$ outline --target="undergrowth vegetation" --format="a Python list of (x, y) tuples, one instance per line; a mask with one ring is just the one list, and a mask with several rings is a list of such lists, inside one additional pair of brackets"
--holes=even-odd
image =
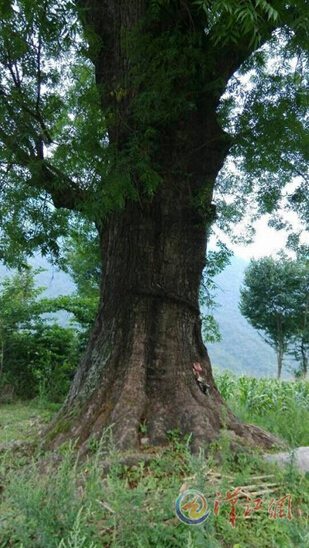
[[(190, 439), (183, 439), (178, 432), (170, 432), (170, 444), (168, 448), (143, 449), (140, 460), (129, 464), (114, 446), (111, 435), (107, 431), (99, 442), (90, 443), (88, 457), (80, 459), (74, 447), (67, 444), (57, 453), (44, 453), (38, 449), (34, 454), (13, 453), (11, 449), (0, 453), (0, 548), (70, 548), (131, 547), (137, 548), (164, 547), (255, 548), (308, 546), (309, 477), (300, 474), (291, 466), (281, 469), (263, 460), (259, 452), (247, 451), (231, 454), (226, 432), (205, 453), (193, 457), (189, 451)], [(277, 433), (292, 446), (300, 440), (308, 446), (308, 384), (301, 382), (290, 383), (234, 377), (225, 373), (217, 375), (217, 383), (224, 396), (245, 419), (260, 424)], [(180, 491), (189, 488), (200, 490), (206, 498), (210, 514), (204, 523), (198, 526), (190, 526), (179, 521), (175, 514), (175, 501)], [(25, 439), (27, 432), (32, 440), (34, 435), (32, 419), (40, 424), (47, 418), (41, 407), (18, 404), (3, 407), (12, 438)], [(250, 486), (252, 496), (250, 500), (239, 495), (236, 505), (235, 528), (231, 523), (231, 507), (227, 492), (234, 493), (238, 486)], [(257, 510), (252, 510), (260, 489), (265, 491), (260, 497), (262, 502)], [(221, 503), (219, 513), (214, 513), (216, 501)], [(295, 422), (296, 413), (303, 419)], [(18, 415), (21, 420), (16, 428)], [(289, 517), (288, 500), (291, 504)]]
[(282, 381), (264, 378), (260, 379), (245, 376), (237, 377), (228, 372), (216, 374), (216, 382), (219, 390), (231, 409), (244, 421), (256, 424), (278, 435), (288, 442), (291, 447), (309, 445), (309, 382), (303, 381)]

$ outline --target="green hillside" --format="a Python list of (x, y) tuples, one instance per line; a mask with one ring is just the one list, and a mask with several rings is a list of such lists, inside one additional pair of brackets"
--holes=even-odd
[[(248, 262), (238, 257), (233, 257), (230, 264), (215, 280), (218, 287), (216, 298), (218, 305), (214, 315), (219, 325), (222, 339), (219, 343), (208, 343), (207, 346), (213, 366), (222, 369), (228, 369), (238, 374), (246, 374), (256, 376), (276, 376), (276, 359), (275, 352), (264, 342), (262, 338), (240, 313), (238, 308), (239, 298), (239, 291), (243, 278), (243, 274)], [(286, 360), (284, 375), (288, 377), (291, 361)]]

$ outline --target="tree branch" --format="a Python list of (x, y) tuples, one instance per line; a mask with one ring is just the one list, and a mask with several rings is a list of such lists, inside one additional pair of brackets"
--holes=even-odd
[(0, 126), (0, 140), (3, 142), (7, 149), (12, 151), (14, 158), (11, 163), (28, 169), (32, 177), (27, 181), (30, 186), (47, 192), (51, 195), (55, 208), (65, 208), (71, 210), (81, 210), (84, 202), (88, 199), (88, 191), (79, 187), (73, 180), (56, 167), (51, 164), (46, 160), (32, 154), (30, 154), (20, 148), (16, 149), (16, 140), (14, 136), (8, 135)]

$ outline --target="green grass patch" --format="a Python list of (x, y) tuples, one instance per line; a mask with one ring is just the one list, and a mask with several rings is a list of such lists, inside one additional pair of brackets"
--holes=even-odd
[[(67, 443), (62, 449), (60, 464), (52, 455), (44, 454), (44, 465), (40, 454), (21, 459), (12, 454), (0, 456), (0, 548), (99, 548), (104, 547), (123, 548), (197, 548), (201, 547), (214, 548), (289, 548), (309, 546), (308, 523), (309, 491), (309, 477), (298, 473), (292, 466), (282, 469), (264, 461), (257, 452), (230, 453), (228, 439), (224, 434), (210, 449), (207, 460), (203, 454), (192, 456), (189, 451), (189, 444), (175, 432), (170, 434), (170, 446), (153, 454), (151, 462), (141, 462), (129, 467), (119, 463), (123, 455), (115, 450), (109, 431), (101, 441), (91, 445), (91, 453), (86, 461), (78, 462), (74, 448)], [(224, 375), (216, 377), (218, 384), (226, 398), (247, 421), (257, 423), (282, 436), (292, 447), (296, 444), (308, 444), (306, 418), (308, 399), (308, 384), (286, 383), (233, 377)], [(9, 441), (33, 438), (55, 409), (44, 409), (33, 402), (26, 405), (20, 403), (0, 407), (1, 425), (8, 425), (1, 441)], [(175, 502), (181, 488), (197, 489), (205, 495), (211, 513), (203, 525), (189, 526), (179, 521), (175, 514)], [(236, 488), (251, 486), (252, 499), (237, 498), (235, 528), (231, 524), (231, 505), (228, 501), (228, 492), (233, 493)], [(260, 495), (262, 502), (259, 508), (253, 511), (258, 492), (268, 483), (275, 485), (275, 491), (267, 491)], [(112, 464), (108, 473), (103, 472), (102, 462), (108, 458)], [(214, 515), (215, 500), (220, 501), (220, 512)], [(288, 514), (288, 500), (291, 501), (291, 520)], [(251, 515), (246, 517), (246, 508), (251, 508)], [(261, 476), (270, 476), (265, 479), (254, 479)]]
[(40, 428), (47, 424), (58, 407), (56, 404), (50, 404), (44, 407), (34, 400), (29, 402), (20, 402), (0, 405), (0, 443), (7, 443), (18, 440), (23, 440), (32, 441)]
[[(49, 464), (40, 474), (35, 462), (18, 472), (10, 473), (0, 507), (0, 548), (16, 547), (47, 548), (73, 548), (130, 547), (134, 548), (205, 547), (215, 548), (220, 546), (233, 548), (262, 547), (282, 547), (307, 546), (308, 539), (306, 510), (309, 502), (309, 480), (290, 469), (282, 471), (266, 463), (255, 455), (241, 454), (236, 459), (227, 451), (225, 439), (220, 441), (221, 463), (219, 468), (212, 456), (206, 461), (203, 455), (196, 457), (190, 456), (186, 443), (179, 440), (157, 455), (147, 465), (140, 463), (128, 468), (118, 463), (119, 455), (114, 451), (107, 452), (102, 445), (86, 462), (78, 463), (73, 447), (67, 448), (60, 465)], [(264, 495), (262, 508), (249, 519), (244, 518), (246, 506), (243, 500), (237, 502), (235, 527), (231, 526), (230, 504), (223, 500), (218, 516), (214, 515), (214, 502), (219, 493), (225, 498), (228, 491), (252, 482), (251, 477), (266, 473), (274, 475), (273, 479), (280, 487), (275, 494)], [(197, 489), (205, 495), (211, 514), (204, 524), (197, 526), (189, 526), (179, 521), (175, 515), (175, 501), (183, 485)], [(276, 501), (288, 494), (292, 496), (292, 520), (286, 516), (272, 520), (268, 513), (275, 495)], [(101, 463), (108, 454), (114, 463), (107, 475), (103, 475)], [(224, 477), (213, 483), (207, 479), (209, 470), (220, 472)], [(228, 481), (233, 477), (233, 485)]]

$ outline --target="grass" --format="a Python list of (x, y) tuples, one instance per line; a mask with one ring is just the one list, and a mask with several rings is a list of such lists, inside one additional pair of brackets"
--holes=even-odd
[(259, 379), (243, 376), (237, 377), (228, 372), (215, 375), (218, 388), (231, 409), (245, 422), (253, 423), (270, 431), (286, 440), (291, 447), (304, 446), (309, 445), (309, 382), (301, 381), (280, 381), (273, 379)]
[[(282, 470), (264, 461), (258, 453), (239, 453), (235, 456), (229, 453), (227, 438), (223, 436), (212, 446), (207, 461), (202, 453), (198, 457), (190, 455), (187, 442), (175, 432), (171, 437), (170, 446), (153, 454), (152, 460), (146, 464), (142, 462), (129, 468), (119, 463), (120, 458), (108, 434), (94, 448), (86, 461), (78, 462), (74, 448), (69, 445), (63, 446), (61, 463), (55, 463), (52, 455), (46, 455), (42, 465), (42, 455), (34, 455), (23, 460), (13, 459), (11, 452), (0, 456), (0, 548), (76, 548), (123, 547), (146, 548), (151, 547), (224, 548), (284, 548), (309, 546), (308, 523), (309, 491), (309, 478), (298, 473), (291, 467)], [(230, 520), (230, 504), (223, 500), (219, 514), (214, 516), (214, 502), (220, 492), (222, 499), (235, 487), (259, 482), (251, 477), (272, 474), (271, 482), (280, 486), (277, 492), (262, 495), (262, 506), (247, 519), (244, 516), (246, 501), (240, 498), (236, 505), (236, 526), (232, 527)], [(229, 400), (238, 392), (238, 407), (253, 423), (253, 413), (262, 423), (276, 426), (277, 432), (291, 444), (300, 439), (309, 444), (303, 423), (294, 423), (294, 436), (279, 417), (276, 425), (273, 414), (279, 410), (246, 403), (240, 396), (250, 385), (231, 376)], [(7, 429), (8, 439), (33, 437), (36, 428), (50, 416), (34, 404), (25, 405), (21, 404), (0, 407), (2, 425), (6, 416), (9, 425)], [(204, 494), (211, 511), (209, 518), (201, 526), (189, 526), (180, 522), (175, 515), (175, 500), (182, 488), (196, 488)], [(290, 413), (289, 417), (294, 416), (294, 405), (305, 411), (306, 397), (299, 406), (299, 387), (293, 386), (293, 390), (276, 386)], [(289, 494), (292, 500), (292, 519), (287, 518), (287, 506), (283, 508), (283, 517), (273, 520), (269, 515), (269, 510), (274, 507), (274, 502)], [(108, 457), (113, 463), (108, 473), (102, 472), (102, 461)], [(210, 471), (222, 474), (216, 482), (211, 481)], [(255, 388), (256, 394), (265, 393), (265, 386), (257, 384)], [(218, 378), (226, 392), (229, 378)], [(220, 465), (215, 457), (220, 454)]]
[(49, 404), (44, 406), (39, 402), (35, 401), (28, 402), (19, 402), (0, 405), (0, 444), (18, 440), (27, 440), (31, 441), (36, 436), (39, 429), (49, 422), (57, 406)]

